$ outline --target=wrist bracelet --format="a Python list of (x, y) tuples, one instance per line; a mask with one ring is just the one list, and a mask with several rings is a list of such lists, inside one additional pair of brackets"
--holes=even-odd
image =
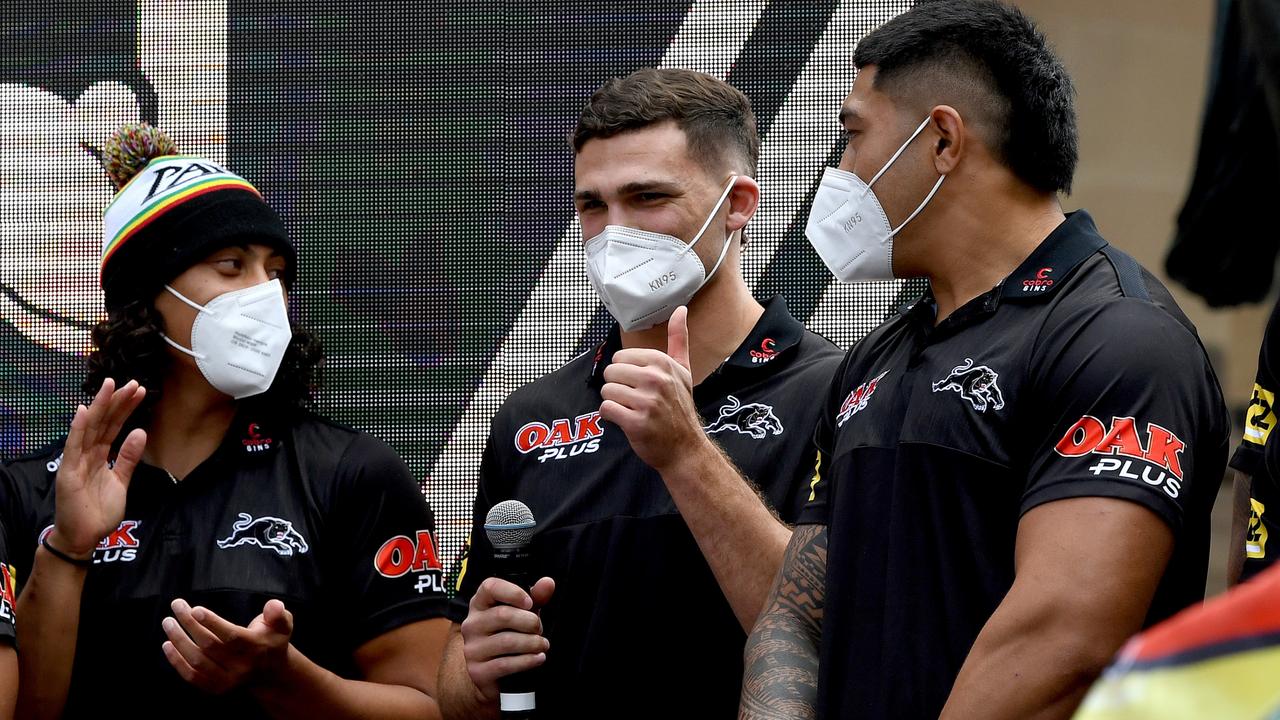
[(87, 568), (92, 565), (92, 557), (85, 559), (77, 559), (57, 549), (48, 541), (48, 537), (46, 536), (41, 538), (40, 543), (46, 551), (58, 559), (77, 566)]

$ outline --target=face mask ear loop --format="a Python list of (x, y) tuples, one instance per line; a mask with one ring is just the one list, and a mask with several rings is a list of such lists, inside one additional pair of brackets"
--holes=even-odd
[(180, 345), (171, 339), (166, 335), (162, 333), (161, 336), (163, 340), (171, 346), (183, 353), (195, 358), (203, 360), (207, 356), (195, 352)]
[(907, 140), (895, 153), (873, 178), (867, 183), (865, 193), (870, 191), (871, 187), (896, 161), (906, 149), (931, 121), (931, 115), (922, 122)]
[(727, 197), (733, 188), (738, 177), (737, 175), (733, 175), (713, 209), (705, 221), (703, 225), (695, 237), (686, 247), (681, 256), (688, 253), (701, 238), (723, 205)]
[[(187, 298), (167, 284), (163, 287), (175, 297), (199, 312), (208, 313), (206, 309)], [(171, 339), (166, 334), (161, 333), (162, 339), (171, 346), (183, 353), (198, 359), (205, 359), (205, 355), (197, 353), (180, 345)]]
[(715, 265), (709, 274), (705, 277), (700, 286), (704, 286), (715, 275), (727, 254), (733, 238), (737, 234), (737, 230), (727, 235), (724, 245)]
[(946, 176), (942, 175), (935, 184), (930, 192), (924, 200), (911, 215), (896, 228), (890, 232), (890, 237), (894, 237), (900, 230), (920, 213), (927, 205), (939, 189)]
[(195, 303), (178, 292), (167, 284), (163, 287), (175, 297), (181, 301), (199, 312), (207, 313), (207, 308)]

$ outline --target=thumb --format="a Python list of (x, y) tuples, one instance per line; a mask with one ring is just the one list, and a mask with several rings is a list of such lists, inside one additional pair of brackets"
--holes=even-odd
[(689, 349), (689, 335), (687, 323), (687, 307), (681, 306), (675, 310), (668, 322), (667, 329), (667, 354), (688, 371), (690, 370)]
[(282, 635), (291, 636), (293, 628), (293, 617), (291, 612), (287, 610), (283, 602), (277, 599), (272, 599), (265, 604), (263, 612), (263, 619), (268, 628)]
[(530, 590), (530, 594), (535, 608), (540, 608), (546, 605), (550, 600), (555, 589), (555, 583), (553, 579), (549, 577), (543, 577), (537, 581)]

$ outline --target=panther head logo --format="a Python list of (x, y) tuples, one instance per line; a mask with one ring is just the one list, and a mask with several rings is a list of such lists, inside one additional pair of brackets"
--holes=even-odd
[(761, 403), (751, 403), (743, 405), (735, 396), (727, 396), (728, 403), (720, 408), (718, 418), (704, 429), (709, 435), (726, 430), (732, 430), (749, 435), (756, 439), (762, 439), (769, 435), (781, 435), (784, 430), (782, 423), (774, 413), (772, 407)]
[(963, 364), (952, 369), (948, 376), (932, 385), (933, 392), (956, 391), (978, 411), (985, 413), (988, 409), (999, 410), (1004, 407), (1004, 399), (997, 383), (999, 374), (987, 366), (979, 365), (975, 366), (972, 358), (967, 358)]
[(309, 548), (305, 540), (298, 531), (294, 529), (290, 521), (268, 516), (257, 518), (245, 513), (238, 513), (239, 520), (233, 524), (233, 530), (230, 536), (217, 542), (218, 548), (227, 549), (246, 544), (256, 545), (262, 548), (273, 550), (279, 555), (290, 556), (296, 552), (300, 554), (306, 553)]

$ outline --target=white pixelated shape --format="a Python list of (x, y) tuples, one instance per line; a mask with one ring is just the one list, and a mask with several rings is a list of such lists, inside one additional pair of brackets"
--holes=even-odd
[(0, 317), (34, 342), (67, 353), (84, 353), (90, 345), (85, 324), (98, 320), (103, 308), (97, 277), (101, 244), (101, 211), (113, 196), (113, 187), (91, 149), (98, 149), (116, 126), (141, 119), (137, 98), (127, 86), (113, 82), (99, 82), (88, 89), (73, 103), (43, 89), (23, 84), (0, 84), (0, 285)]
[[(87, 326), (104, 315), (98, 276), (102, 239), (102, 213), (114, 194), (114, 187), (94, 154), (120, 124), (142, 120), (137, 97), (127, 85), (100, 81), (87, 89), (73, 102), (30, 84), (0, 84), (0, 321), (9, 323), (31, 341), (62, 352), (84, 354), (91, 348)], [(220, 163), (226, 163), (227, 0), (143, 0), (138, 3), (139, 65), (158, 98), (159, 124), (185, 153), (199, 155)]]

